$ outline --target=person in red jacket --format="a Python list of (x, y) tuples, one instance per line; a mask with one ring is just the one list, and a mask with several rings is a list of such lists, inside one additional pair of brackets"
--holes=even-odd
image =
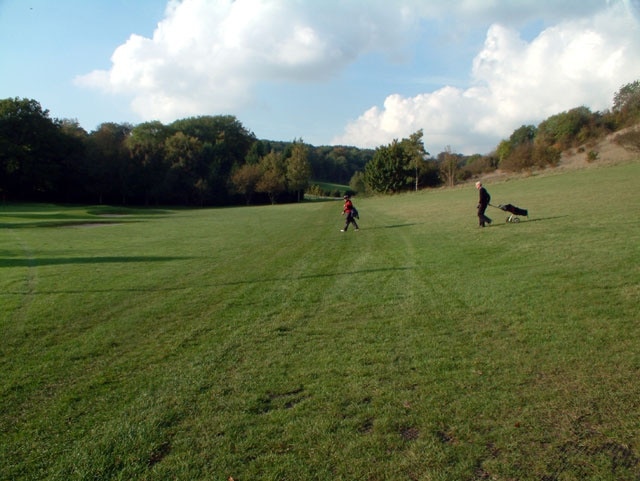
[(343, 199), (345, 200), (344, 204), (342, 214), (347, 216), (345, 225), (341, 232), (346, 232), (348, 229), (350, 223), (353, 223), (356, 232), (359, 230), (358, 224), (356, 223), (355, 216), (357, 212), (351, 200), (349, 195), (344, 195)]

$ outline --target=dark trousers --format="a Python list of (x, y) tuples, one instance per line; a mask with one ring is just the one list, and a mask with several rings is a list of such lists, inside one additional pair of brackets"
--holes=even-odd
[(480, 227), (484, 227), (486, 222), (487, 223), (492, 223), (491, 219), (486, 216), (485, 213), (487, 206), (488, 205), (479, 204), (478, 207), (478, 211), (479, 225)]
[(354, 223), (353, 224), (356, 230), (357, 228), (358, 230), (358, 226), (354, 217), (353, 216), (352, 212), (348, 212), (347, 214), (346, 221), (344, 229), (345, 231), (347, 230), (350, 223)]

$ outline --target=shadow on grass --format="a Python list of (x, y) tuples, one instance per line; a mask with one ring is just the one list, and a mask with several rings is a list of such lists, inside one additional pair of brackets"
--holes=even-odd
[(192, 259), (189, 257), (172, 257), (150, 256), (115, 256), (113, 257), (78, 257), (56, 258), (0, 258), (0, 268), (7, 267), (28, 267), (58, 265), (83, 264), (99, 264), (122, 263), (134, 263), (163, 262)]
[(88, 214), (98, 216), (140, 216), (142, 217), (147, 216), (170, 215), (175, 212), (171, 210), (146, 208), (119, 208), (111, 206), (109, 207), (105, 206), (103, 207), (97, 207), (86, 210)]
[(253, 284), (304, 280), (326, 278), (344, 276), (349, 276), (374, 273), (388, 272), (399, 271), (397, 272), (412, 270), (414, 267), (391, 267), (387, 268), (379, 268), (355, 270), (354, 271), (338, 272), (323, 274), (316, 274), (302, 275), (295, 277), (289, 277), (257, 279), (225, 282), (215, 284), (218, 286), (227, 286)]
[(403, 224), (399, 224), (385, 225), (379, 226), (367, 227), (366, 230), (385, 229), (389, 229), (407, 227), (418, 225), (422, 224), (420, 223), (407, 223)]
[(557, 216), (540, 218), (528, 219), (525, 221), (521, 221), (524, 222), (536, 222), (541, 221), (552, 220), (569, 217), (569, 215), (564, 215), (560, 216)]
[[(85, 212), (72, 213), (60, 212), (34, 212), (28, 211), (0, 212), (0, 217), (8, 219), (24, 220), (27, 222), (10, 222), (0, 223), (0, 228), (12, 229), (54, 227), (69, 227), (87, 225), (91, 226), (130, 222), (139, 222), (149, 218), (155, 218), (172, 214), (172, 211), (159, 209), (133, 209), (105, 207), (89, 209)], [(104, 220), (111, 217), (115, 219), (111, 220)]]
[(544, 221), (553, 220), (569, 217), (569, 215), (564, 215), (560, 216), (556, 216), (530, 219), (520, 218), (519, 222), (504, 222), (496, 223), (496, 220), (494, 219), (490, 227), (497, 227), (511, 225), (524, 224), (528, 223)]
[(95, 227), (115, 225), (130, 224), (142, 221), (140, 219), (132, 220), (127, 220), (123, 219), (108, 221), (100, 220), (82, 219), (84, 220), (55, 221), (51, 222), (47, 221), (43, 222), (34, 222), (10, 224), (0, 224), (0, 228), (15, 229), (46, 228), (67, 228), (74, 227), (78, 228), (87, 227)]

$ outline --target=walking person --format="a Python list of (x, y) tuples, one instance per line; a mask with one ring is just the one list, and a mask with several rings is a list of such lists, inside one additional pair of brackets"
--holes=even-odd
[(357, 211), (353, 205), (349, 195), (344, 195), (343, 199), (345, 200), (343, 208), (342, 215), (346, 215), (346, 220), (345, 225), (341, 232), (346, 232), (348, 229), (350, 223), (353, 223), (355, 231), (359, 230), (358, 224), (356, 222), (355, 218)]
[(479, 199), (477, 207), (478, 211), (479, 227), (485, 227), (485, 223), (491, 224), (492, 220), (485, 215), (486, 209), (490, 202), (491, 197), (487, 190), (483, 187), (482, 183), (478, 181), (475, 185), (479, 192)]

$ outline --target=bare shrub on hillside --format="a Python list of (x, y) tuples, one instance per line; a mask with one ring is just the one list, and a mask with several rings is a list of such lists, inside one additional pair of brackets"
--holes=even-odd
[(636, 152), (640, 152), (640, 129), (632, 129), (620, 134), (614, 137), (614, 142), (619, 145), (629, 150)]
[(554, 166), (554, 167), (558, 165), (561, 157), (561, 151), (555, 147), (549, 146), (540, 146), (536, 145), (533, 149), (532, 154), (532, 158), (533, 164), (537, 167), (543, 168), (549, 166)]
[(533, 167), (532, 154), (533, 147), (531, 143), (528, 143), (519, 145), (512, 150), (506, 158), (501, 161), (499, 167), (504, 170), (514, 172), (529, 169)]

